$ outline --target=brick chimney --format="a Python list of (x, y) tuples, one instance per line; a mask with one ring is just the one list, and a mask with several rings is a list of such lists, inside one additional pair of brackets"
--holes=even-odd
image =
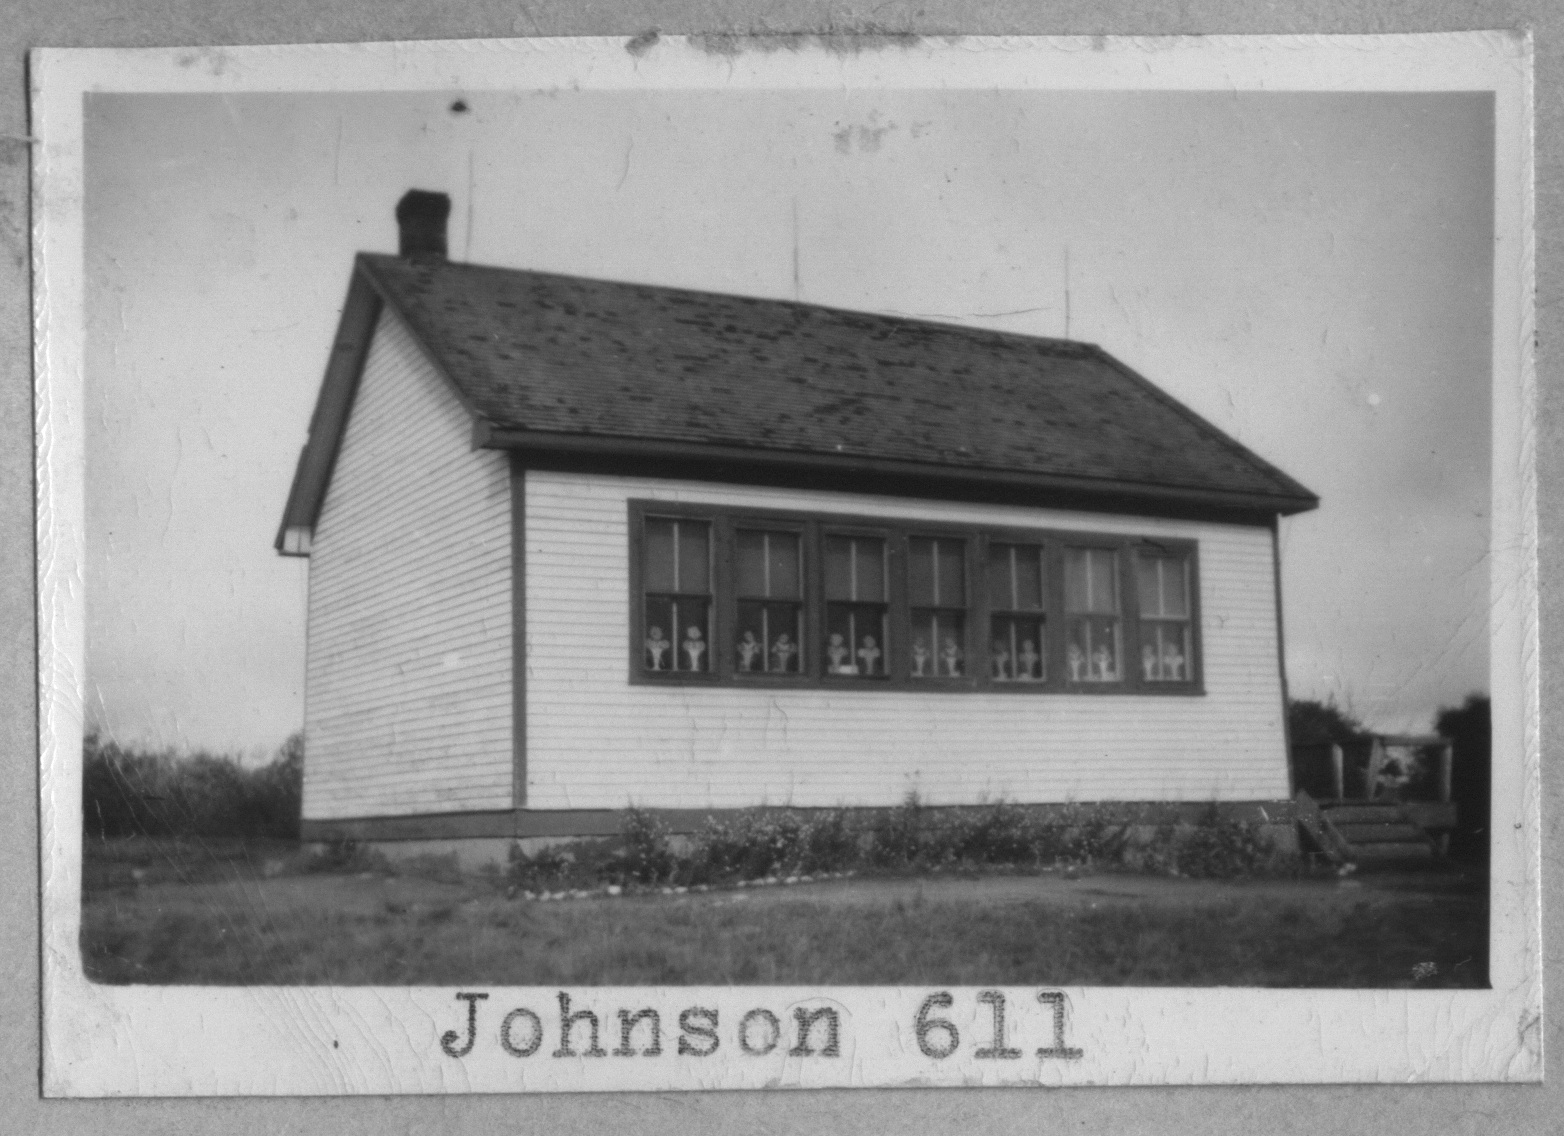
[(403, 196), (396, 206), (395, 214), (399, 227), (399, 255), (410, 260), (445, 260), (447, 253), (446, 225), (451, 209), (451, 198), (443, 193), (412, 189)]

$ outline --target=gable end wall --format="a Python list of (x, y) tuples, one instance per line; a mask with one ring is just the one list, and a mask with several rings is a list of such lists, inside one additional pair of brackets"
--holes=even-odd
[(309, 571), (304, 818), (315, 819), (507, 808), (513, 803), (510, 476), (505, 454), (472, 450), (470, 418), (395, 314), (384, 309), (377, 326), (314, 536)]

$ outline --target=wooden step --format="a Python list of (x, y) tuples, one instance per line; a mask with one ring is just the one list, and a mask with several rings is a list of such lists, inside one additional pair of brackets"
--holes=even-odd
[(1438, 850), (1427, 832), (1417, 824), (1398, 801), (1335, 800), (1316, 802), (1301, 790), (1295, 797), (1300, 822), (1313, 840), (1336, 862), (1349, 861), (1364, 869), (1433, 861)]
[(1354, 859), (1358, 864), (1418, 861), (1428, 861), (1434, 859), (1435, 851), (1432, 845), (1425, 840), (1417, 842), (1382, 843), (1354, 845), (1352, 853)]
[(1415, 825), (1408, 823), (1343, 823), (1333, 817), (1332, 822), (1338, 833), (1350, 844), (1356, 846), (1360, 845), (1406, 843), (1419, 843), (1425, 840), (1424, 833)]
[(1398, 805), (1353, 804), (1333, 804), (1321, 808), (1322, 814), (1334, 824), (1369, 824), (1400, 823), (1404, 821), (1404, 814)]

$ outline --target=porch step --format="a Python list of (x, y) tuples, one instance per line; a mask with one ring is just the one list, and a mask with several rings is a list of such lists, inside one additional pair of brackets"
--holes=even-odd
[(1327, 812), (1327, 817), (1346, 841), (1355, 846), (1414, 843), (1423, 841), (1424, 835), (1418, 827), (1409, 823), (1360, 823), (1355, 820), (1349, 823), (1341, 821)]
[(1394, 863), (1398, 864), (1434, 860), (1436, 851), (1430, 842), (1424, 840), (1416, 842), (1392, 843), (1388, 842), (1353, 846), (1353, 858), (1361, 866), (1387, 864)]
[(1438, 853), (1433, 839), (1400, 804), (1392, 802), (1326, 800), (1317, 802), (1301, 791), (1297, 795), (1300, 821), (1313, 841), (1334, 862), (1350, 862), (1362, 867), (1407, 864), (1432, 861)]
[(1316, 803), (1321, 812), (1330, 817), (1337, 823), (1365, 824), (1397, 823), (1404, 819), (1404, 814), (1400, 805), (1393, 804), (1330, 800), (1321, 800)]

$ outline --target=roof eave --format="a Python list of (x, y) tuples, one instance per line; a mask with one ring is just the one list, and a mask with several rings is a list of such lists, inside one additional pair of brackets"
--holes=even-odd
[(669, 477), (677, 473), (709, 480), (798, 485), (822, 479), (838, 492), (845, 490), (1008, 502), (1037, 497), (1050, 507), (1231, 520), (1262, 525), (1277, 515), (1292, 515), (1316, 508), (1320, 500), (1312, 494), (1249, 493), (1207, 488), (1098, 479), (1015, 470), (957, 466), (826, 452), (783, 451), (728, 444), (695, 443), (635, 437), (556, 433), (497, 426), (481, 418), (474, 421), (474, 447), (512, 451), (534, 466), (614, 472), (656, 470)]
[(310, 424), (307, 440), (300, 453), (287, 502), (274, 544), (276, 551), (288, 556), (286, 536), (293, 529), (313, 530), (326, 493), (382, 303), (381, 296), (355, 264)]
[(1219, 442), (1276, 484), (1279, 488), (1278, 496), (1298, 501), (1313, 502), (1291, 510), (1299, 513), (1318, 507), (1319, 498), (1295, 479), (1242, 444), (1165, 390), (1097, 344), (1086, 344), (1087, 349), (1103, 362), (1146, 390), (1152, 397), (1162, 402), (1202, 432)]

